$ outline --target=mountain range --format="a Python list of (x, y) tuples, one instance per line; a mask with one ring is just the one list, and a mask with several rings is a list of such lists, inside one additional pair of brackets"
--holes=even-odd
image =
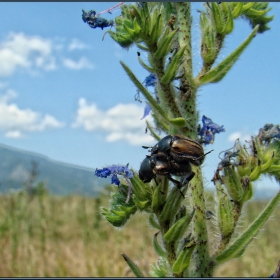
[(43, 155), (25, 151), (0, 144), (0, 193), (6, 193), (14, 189), (18, 190), (22, 188), (24, 184), (27, 184), (31, 177), (32, 171), (36, 173), (34, 183), (43, 182), (45, 186), (51, 194), (60, 195), (80, 194), (83, 195), (97, 196), (99, 192), (105, 185), (110, 184), (110, 178), (103, 179), (99, 178), (94, 175), (94, 169), (73, 165), (52, 160)]

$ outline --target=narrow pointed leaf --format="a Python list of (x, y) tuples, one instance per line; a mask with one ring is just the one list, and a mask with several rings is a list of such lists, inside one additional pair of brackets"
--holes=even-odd
[(244, 13), (251, 8), (254, 4), (254, 2), (250, 2), (244, 5), (243, 6), (242, 13)]
[(152, 110), (158, 112), (164, 119), (168, 120), (168, 119), (163, 110), (157, 103), (150, 93), (148, 91), (142, 84), (135, 76), (128, 66), (121, 61), (120, 62), (124, 69), (127, 74), (132, 81), (139, 90), (145, 97), (148, 101), (152, 108)]
[(136, 43), (137, 47), (142, 50), (147, 51), (149, 51), (149, 48), (139, 43)]
[(194, 209), (191, 215), (187, 215), (183, 217), (179, 220), (166, 232), (164, 236), (164, 240), (168, 242), (179, 240), (184, 234), (189, 225), (194, 214), (195, 209)]
[(139, 268), (128, 256), (123, 253), (120, 255), (122, 255), (125, 261), (126, 261), (134, 275), (139, 278), (143, 278), (145, 277), (144, 275)]
[(243, 4), (242, 2), (238, 2), (234, 9), (233, 8), (232, 14), (233, 18), (238, 18), (236, 17), (240, 16), (241, 12), (242, 12)]
[(175, 77), (180, 65), (180, 61), (183, 56), (184, 52), (186, 49), (187, 45), (186, 45), (180, 49), (175, 55), (172, 59), (167, 68), (164, 75), (161, 79), (161, 82), (165, 84), (168, 84), (173, 81)]
[(162, 140), (161, 139), (161, 137), (155, 133), (155, 132), (147, 120), (146, 123), (148, 129), (153, 137), (158, 141)]
[(278, 192), (274, 198), (273, 198), (262, 212), (250, 226), (227, 248), (218, 255), (215, 259), (216, 262), (219, 263), (223, 262), (232, 258), (241, 251), (243, 247), (253, 238), (270, 216), (278, 204), (280, 199), (280, 192)]
[(167, 117), (164, 111), (159, 105), (153, 97), (148, 91), (142, 84), (135, 76), (128, 66), (126, 65), (121, 61), (120, 62), (124, 69), (127, 74), (132, 81), (139, 90), (145, 97), (149, 103), (149, 104), (151, 107), (153, 112), (158, 114), (166, 121), (176, 126), (181, 127), (185, 125), (185, 119), (181, 118), (179, 118), (171, 119)]
[(227, 4), (228, 14), (228, 18), (224, 28), (223, 33), (225, 35), (231, 33), (234, 27), (234, 21), (232, 15), (232, 14), (229, 9), (229, 7)]
[(258, 30), (258, 26), (257, 25), (249, 36), (240, 46), (221, 62), (215, 67), (208, 72), (203, 76), (195, 80), (196, 84), (199, 86), (203, 85), (201, 84), (212, 83), (217, 82), (221, 80), (227, 73), (243, 52), (252, 40), (256, 34)]
[(166, 257), (167, 253), (165, 251), (160, 245), (158, 242), (157, 237), (157, 236), (159, 232), (158, 232), (154, 235), (153, 239), (153, 243), (154, 249), (157, 254), (162, 257)]
[(148, 221), (149, 223), (152, 227), (160, 230), (161, 228), (158, 222), (157, 220), (156, 222), (155, 214), (151, 213), (149, 216)]
[(178, 258), (177, 259), (174, 263), (172, 269), (174, 273), (179, 274), (183, 272), (183, 271), (187, 269), (190, 263), (192, 253), (196, 246), (196, 243), (193, 241), (191, 241), (181, 252)]
[(156, 70), (152, 67), (143, 62), (141, 58), (139, 57), (141, 56), (138, 56), (138, 60), (141, 66), (149, 72), (152, 73), (156, 73)]
[(157, 50), (154, 55), (154, 57), (158, 59), (161, 58), (162, 58), (167, 55), (170, 49), (171, 42), (178, 31), (179, 30), (178, 28), (173, 31), (170, 34), (170, 28), (167, 26), (163, 34), (159, 40), (157, 46), (158, 49)]

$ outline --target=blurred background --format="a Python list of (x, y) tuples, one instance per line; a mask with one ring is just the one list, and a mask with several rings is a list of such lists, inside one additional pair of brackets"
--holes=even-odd
[[(113, 164), (127, 164), (136, 171), (147, 152), (141, 145), (151, 146), (156, 143), (145, 131), (145, 120), (139, 120), (143, 117), (145, 102), (135, 102), (136, 88), (125, 74), (119, 62), (124, 61), (142, 82), (148, 74), (137, 62), (137, 48), (122, 49), (107, 35), (102, 39), (106, 29), (92, 29), (81, 20), (82, 10), (100, 12), (118, 3), (114, 2), (38, 3), (0, 2), (1, 23), (0, 34), (0, 250), (0, 277), (62, 276), (94, 276), (98, 277), (131, 276), (120, 254), (124, 252), (135, 260), (139, 260), (139, 266), (148, 273), (150, 263), (156, 261), (156, 256), (151, 247), (152, 230), (148, 229), (144, 214), (128, 223), (123, 230), (114, 231), (99, 215), (99, 207), (108, 205), (110, 194), (109, 180), (95, 178), (94, 169)], [(237, 137), (244, 141), (254, 134), (266, 123), (279, 124), (279, 99), (280, 86), (278, 77), (280, 26), (280, 3), (275, 2), (270, 4), (275, 19), (270, 23), (271, 30), (257, 36), (228, 74), (221, 82), (203, 87), (199, 92), (198, 103), (200, 114), (209, 117), (216, 123), (225, 127), (226, 132), (216, 135), (214, 144), (206, 147), (205, 151), (214, 150), (206, 159), (203, 166), (209, 204), (212, 199), (213, 186), (211, 179), (220, 160), (218, 156), (221, 151), (232, 148)], [(216, 276), (245, 276), (266, 277), (274, 272), (278, 259), (277, 229), (270, 220), (266, 225), (265, 234), (260, 234), (242, 258), (220, 267)], [(278, 184), (263, 177), (255, 187), (255, 199), (248, 207), (249, 216), (243, 219), (245, 224), (250, 222), (265, 205), (264, 201), (272, 197), (279, 189)], [(251, 32), (248, 22), (240, 19), (235, 22), (235, 29), (228, 37), (220, 57), (220, 61), (238, 46)], [(201, 66), (200, 53), (200, 37), (198, 19), (202, 3), (198, 2), (192, 4), (193, 20), (193, 41), (194, 73), (198, 73)], [(117, 8), (112, 14), (106, 13), (101, 16), (109, 20), (121, 13)], [(278, 220), (280, 214), (278, 208), (273, 219)], [(256, 255), (256, 247), (262, 255)]]

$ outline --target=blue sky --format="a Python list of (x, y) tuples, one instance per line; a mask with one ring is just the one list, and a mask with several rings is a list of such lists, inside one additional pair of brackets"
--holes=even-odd
[[(75, 2), (69, 3), (44, 2), (40, 3), (0, 2), (1, 27), (0, 32), (0, 143), (33, 152), (45, 155), (54, 160), (92, 168), (115, 164), (125, 164), (129, 162), (131, 167), (137, 169), (147, 153), (141, 146), (154, 144), (151, 137), (145, 133), (145, 122), (140, 120), (145, 105), (134, 101), (136, 89), (124, 72), (118, 61), (123, 60), (132, 70), (142, 82), (148, 74), (137, 62), (137, 49), (133, 47), (129, 50), (120, 48), (107, 34), (102, 42), (102, 36), (106, 30), (92, 29), (81, 20), (82, 9), (100, 12), (116, 4), (116, 2)], [(228, 74), (221, 82), (200, 87), (198, 102), (201, 116), (205, 115), (226, 128), (226, 132), (217, 136), (213, 145), (207, 146), (205, 150), (215, 149), (208, 155), (204, 165), (206, 181), (210, 181), (219, 161), (218, 152), (232, 147), (236, 138), (247, 139), (266, 123), (279, 123), (280, 84), (279, 80), (280, 20), (280, 3), (274, 2), (269, 5), (273, 8), (269, 15), (274, 14), (275, 18), (270, 24), (271, 30), (257, 36)], [(219, 60), (225, 57), (245, 39), (251, 31), (248, 22), (238, 19), (235, 23), (235, 30), (228, 37)], [(201, 66), (199, 55), (200, 34), (197, 21), (198, 13), (196, 9), (201, 7), (201, 3), (195, 3), (192, 8), (194, 20), (193, 37), (193, 54), (195, 58), (194, 72), (198, 72)], [(117, 11), (111, 15), (105, 14), (101, 16), (111, 20), (121, 12)], [(267, 185), (274, 185), (269, 181), (262, 181)]]

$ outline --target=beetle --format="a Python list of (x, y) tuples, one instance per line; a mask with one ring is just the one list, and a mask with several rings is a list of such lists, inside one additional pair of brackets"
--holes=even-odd
[[(176, 161), (188, 161), (192, 164), (198, 166), (202, 164), (204, 160), (205, 155), (209, 153), (204, 154), (203, 146), (196, 141), (189, 138), (183, 137), (179, 135), (168, 135), (163, 137), (160, 141), (151, 148), (151, 155), (153, 155), (161, 152), (166, 154), (170, 158), (174, 159)], [(143, 148), (149, 148), (144, 146), (143, 146)]]
[[(154, 179), (156, 180), (156, 175), (160, 175), (167, 176), (171, 181), (177, 185), (179, 189), (193, 178), (194, 174), (192, 171), (189, 161), (185, 161), (177, 162), (173, 160), (169, 160), (166, 154), (159, 152), (161, 153), (154, 154), (146, 157), (142, 162), (140, 166), (139, 173), (139, 178), (145, 183), (147, 183)], [(171, 175), (184, 177), (182, 181), (180, 182), (172, 178)]]

